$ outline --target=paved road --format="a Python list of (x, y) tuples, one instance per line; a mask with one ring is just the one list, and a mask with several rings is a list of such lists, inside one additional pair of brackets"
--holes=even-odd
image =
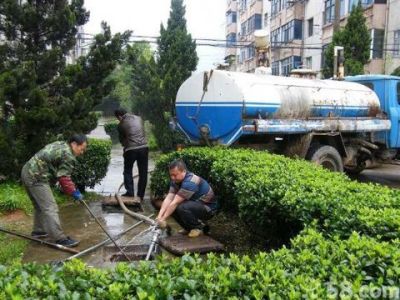
[(385, 164), (378, 167), (370, 169), (365, 170), (358, 175), (353, 177), (356, 180), (363, 182), (373, 182), (395, 188), (400, 188), (400, 165), (390, 164)]

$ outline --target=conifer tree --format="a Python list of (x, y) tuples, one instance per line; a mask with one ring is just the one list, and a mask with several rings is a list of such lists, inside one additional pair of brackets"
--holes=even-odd
[(345, 75), (351, 75), (364, 74), (364, 65), (369, 62), (371, 38), (366, 23), (366, 19), (363, 14), (363, 9), (359, 1), (358, 6), (354, 6), (348, 18), (347, 23), (343, 29), (334, 33), (332, 42), (328, 47), (324, 54), (326, 64), (323, 72), (325, 77), (331, 77), (333, 74), (333, 58), (334, 46), (344, 46), (344, 56), (345, 60), (344, 64), (345, 68)]
[(79, 59), (76, 64), (66, 65), (66, 56), (76, 43), (76, 35), (78, 28), (87, 22), (89, 15), (83, 5), (83, 0), (30, 0), (26, 1), (2, 0), (0, 4), (0, 35), (5, 39), (0, 45), (0, 153), (8, 154), (0, 160), (0, 174), (18, 176), (21, 167), (29, 157), (46, 144), (57, 139), (65, 138), (73, 132), (87, 133), (96, 126), (97, 118), (91, 109), (111, 90), (112, 84), (102, 82), (112, 71), (121, 54), (121, 48), (127, 41), (130, 33), (118, 34), (112, 37), (110, 29), (106, 24), (102, 25), (103, 33), (96, 36), (88, 55)]
[(158, 86), (159, 92), (157, 95), (153, 95), (150, 101), (155, 102), (151, 107), (156, 107), (156, 111), (148, 115), (149, 119), (155, 126), (154, 131), (158, 145), (164, 150), (172, 149), (176, 141), (176, 137), (168, 126), (169, 117), (174, 116), (174, 106), (177, 92), (180, 86), (191, 74), (196, 68), (198, 61), (198, 57), (196, 51), (196, 44), (187, 30), (186, 26), (185, 11), (185, 7), (182, 0), (172, 0), (170, 14), (166, 28), (162, 23), (160, 29), (160, 36), (158, 40), (158, 55), (156, 61), (156, 70), (160, 80), (152, 78), (152, 85)]

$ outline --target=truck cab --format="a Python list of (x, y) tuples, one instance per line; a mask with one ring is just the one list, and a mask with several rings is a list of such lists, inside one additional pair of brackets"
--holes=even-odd
[(381, 111), (391, 122), (391, 127), (389, 131), (376, 134), (375, 138), (377, 142), (385, 145), (387, 149), (396, 149), (400, 148), (400, 82), (400, 77), (385, 75), (360, 75), (356, 76), (349, 76), (344, 79), (347, 81), (356, 82), (364, 85), (373, 90), (379, 98)]

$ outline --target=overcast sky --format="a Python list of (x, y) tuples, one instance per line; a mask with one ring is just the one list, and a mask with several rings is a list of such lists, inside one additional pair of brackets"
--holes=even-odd
[[(90, 20), (85, 26), (85, 33), (98, 33), (100, 30), (100, 23), (104, 20), (110, 25), (113, 32), (121, 32), (127, 30), (132, 30), (134, 35), (158, 36), (161, 22), (165, 24), (169, 16), (170, 6), (170, 0), (85, 0), (85, 8), (90, 11)], [(185, 0), (186, 10), (187, 27), (193, 38), (202, 38), (225, 39), (225, 18), (226, 0)], [(223, 62), (225, 52), (225, 48), (198, 46), (197, 51), (199, 58), (198, 71), (208, 70), (214, 67), (214, 63), (219, 63)]]

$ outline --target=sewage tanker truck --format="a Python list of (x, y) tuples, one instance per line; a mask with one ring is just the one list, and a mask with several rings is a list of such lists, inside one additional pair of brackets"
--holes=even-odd
[(316, 162), (333, 171), (346, 171), (356, 173), (362, 171), (368, 163), (386, 161), (395, 158), (400, 147), (399, 127), (400, 117), (400, 77), (380, 75), (368, 75), (347, 77), (344, 81), (295, 78), (213, 70), (215, 71), (194, 74), (182, 84), (177, 94), (176, 105), (176, 125), (192, 144), (239, 146), (252, 147), (286, 155), (292, 157), (296, 156)]

